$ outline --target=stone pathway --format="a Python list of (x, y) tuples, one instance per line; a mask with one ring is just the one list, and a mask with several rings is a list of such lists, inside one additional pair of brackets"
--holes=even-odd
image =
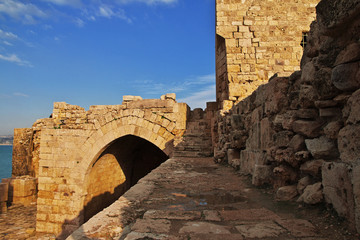
[(217, 239), (226, 240), (235, 239), (239, 240), (244, 239), (290, 240), (294, 239), (309, 240), (350, 240), (359, 239), (359, 235), (352, 233), (346, 229), (345, 223), (340, 221), (323, 208), (319, 207), (306, 207), (293, 203), (284, 203), (273, 201), (271, 195), (265, 192), (270, 190), (253, 188), (248, 182), (248, 178), (240, 175), (231, 168), (225, 166), (214, 164), (211, 158), (174, 158), (167, 161), (144, 178), (114, 204), (97, 215), (67, 239), (123, 239), (127, 240), (144, 239)]
[(7, 212), (0, 214), (0, 240), (20, 240), (27, 239), (36, 240), (40, 239), (47, 240), (55, 240), (55, 236), (48, 234), (35, 233), (36, 221), (36, 205), (25, 206), (19, 205), (14, 205), (9, 207)]

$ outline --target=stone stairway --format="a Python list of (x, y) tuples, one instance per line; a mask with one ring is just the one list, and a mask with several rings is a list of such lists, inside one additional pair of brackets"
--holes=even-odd
[(209, 157), (213, 156), (212, 144), (211, 135), (211, 128), (209, 123), (206, 117), (206, 113), (201, 109), (195, 109), (191, 111), (189, 119), (187, 123), (187, 128), (185, 133), (180, 140), (180, 142), (175, 148), (173, 157), (190, 157), (188, 158), (197, 157)]

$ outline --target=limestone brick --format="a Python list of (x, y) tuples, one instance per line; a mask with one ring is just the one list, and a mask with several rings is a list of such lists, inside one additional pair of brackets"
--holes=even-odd
[[(259, 72), (268, 71), (270, 76), (276, 71), (282, 76), (290, 75), (292, 71), (297, 70), (303, 50), (300, 45), (302, 33), (309, 31), (309, 25), (315, 18), (315, 6), (320, 0), (306, 0), (276, 4), (272, 1), (252, 2), (225, 2), (218, 0), (216, 2), (216, 30), (217, 38), (222, 37), (226, 41), (216, 41), (216, 66), (217, 72), (234, 73), (244, 74), (244, 80), (261, 81), (267, 80), (268, 75), (262, 75), (258, 78), (255, 74), (254, 78), (247, 73), (251, 72), (255, 72), (255, 67)], [(235, 85), (230, 85), (231, 81), (226, 79), (220, 79), (221, 74), (217, 74), (217, 85), (228, 85), (229, 94), (223, 94), (224, 87), (217, 87), (217, 99), (221, 102), (225, 100), (232, 100), (234, 96), (244, 95), (244, 97), (249, 96), (254, 89), (246, 90), (246, 85), (241, 87), (243, 93), (239, 94), (239, 87)], [(236, 59), (253, 59), (256, 66), (251, 69), (242, 62), (235, 62), (233, 55), (237, 55)], [(289, 64), (275, 66), (273, 59), (281, 59)], [(224, 54), (227, 60), (225, 63), (220, 60), (224, 58)], [(275, 46), (279, 48), (278, 51), (274, 51)], [(289, 9), (297, 9), (293, 11), (289, 11)], [(255, 49), (260, 46), (263, 49)], [(280, 45), (283, 49), (279, 49)]]

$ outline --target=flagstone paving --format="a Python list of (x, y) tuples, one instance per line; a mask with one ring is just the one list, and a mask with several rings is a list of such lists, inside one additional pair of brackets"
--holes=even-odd
[(355, 233), (346, 229), (346, 223), (334, 216), (323, 206), (303, 206), (293, 202), (277, 202), (272, 199), (271, 189), (260, 189), (252, 187), (249, 181), (249, 177), (241, 175), (232, 168), (214, 163), (211, 158), (172, 158), (150, 173), (124, 195), (114, 204), (96, 216), (71, 235), (68, 239), (123, 239), (127, 240), (146, 239), (171, 239), (175, 240), (202, 239), (236, 240), (251, 239), (282, 240), (351, 240), (360, 238)]

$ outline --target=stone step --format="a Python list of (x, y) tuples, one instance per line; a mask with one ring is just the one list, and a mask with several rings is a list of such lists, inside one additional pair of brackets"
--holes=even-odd
[(188, 150), (186, 149), (192, 150), (192, 149), (196, 150), (209, 149), (211, 148), (211, 142), (201, 142), (193, 143), (195, 142), (189, 143), (190, 142), (184, 143), (186, 142), (182, 143), (181, 143), (176, 146), (175, 149), (184, 150)]
[(175, 151), (212, 151), (211, 147), (208, 147), (211, 145), (180, 145), (182, 146), (177, 146), (175, 147)]
[(211, 151), (175, 151), (173, 157), (188, 157), (192, 158), (201, 157), (211, 157), (213, 156), (213, 152)]

